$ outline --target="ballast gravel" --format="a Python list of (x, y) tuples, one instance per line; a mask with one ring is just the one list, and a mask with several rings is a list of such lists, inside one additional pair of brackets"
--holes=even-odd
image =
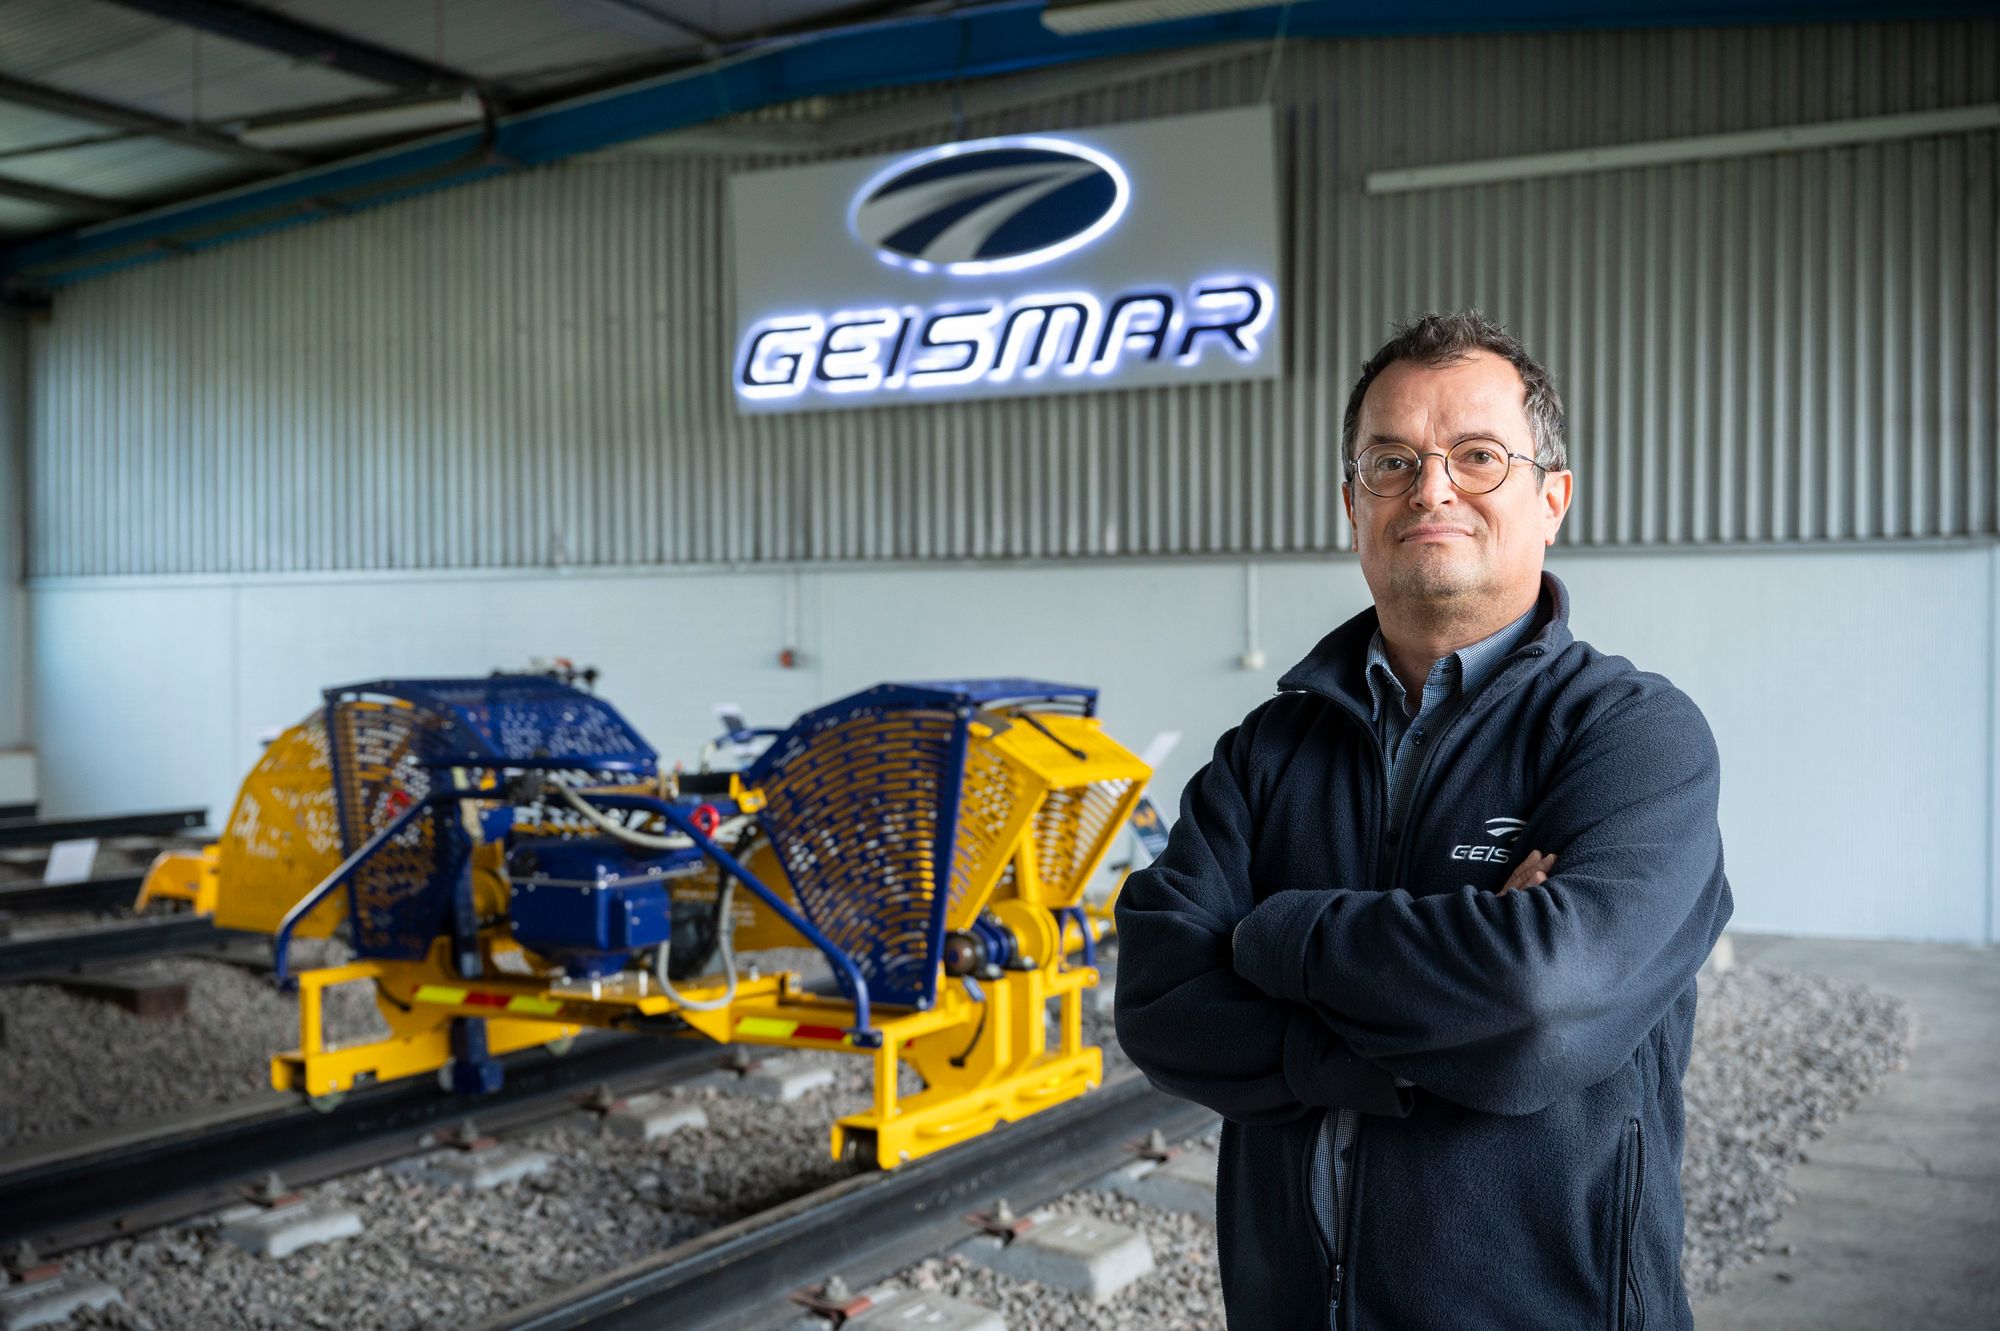
[[(1871, 990), (1813, 975), (1740, 968), (1702, 979), (1690, 1066), (1684, 1083), (1686, 1136), (1682, 1178), (1687, 1218), (1682, 1274), (1691, 1300), (1715, 1291), (1729, 1272), (1761, 1256), (1771, 1227), (1795, 1198), (1786, 1185), (1790, 1170), (1804, 1155), (1803, 1146), (1906, 1063), (1916, 1033), (1908, 1005)], [(1156, 1269), (1112, 1304), (1099, 1307), (1070, 1292), (1003, 1278), (953, 1253), (929, 1259), (896, 1275), (888, 1284), (945, 1294), (1000, 1311), (1014, 1331), (1173, 1331), (1222, 1328), (1224, 1320), (1212, 1222), (1161, 1210), (1106, 1191), (1087, 1189), (1068, 1194), (1049, 1208), (1060, 1214), (1079, 1211), (1139, 1228), (1153, 1244)]]
[[(803, 1053), (836, 1069), (835, 1084), (784, 1105), (708, 1087), (665, 1092), (701, 1105), (710, 1125), (647, 1143), (605, 1133), (580, 1117), (515, 1139), (556, 1158), (551, 1173), (479, 1194), (436, 1187), (382, 1168), (307, 1189), (308, 1195), (358, 1208), (368, 1225), (365, 1234), (273, 1264), (236, 1251), (201, 1223), (68, 1255), (70, 1269), (120, 1288), (125, 1305), (80, 1315), (76, 1326), (131, 1328), (382, 1328), (399, 1331), (462, 1326), (542, 1297), (845, 1175), (826, 1149), (830, 1120), (867, 1102), (867, 1062), (850, 1056)], [(1761, 1252), (1769, 1228), (1790, 1201), (1786, 1178), (1807, 1142), (1906, 1060), (1914, 1025), (1905, 1005), (1870, 990), (1813, 976), (1745, 968), (1703, 978), (1687, 1095), (1685, 1276), (1694, 1297)], [(952, 1256), (935, 1257), (900, 1274), (901, 1282), (1000, 1308), (1017, 1331), (1033, 1328), (1218, 1328), (1223, 1325), (1211, 1222), (1087, 1189), (1054, 1204), (1139, 1227), (1153, 1240), (1157, 1270), (1108, 1305), (1093, 1307), (1066, 1293), (1001, 1278)], [(71, 1041), (48, 1040), (23, 1058), (26, 1015), (8, 1014), (10, 1070), (78, 1057), (125, 1014), (93, 1005), (89, 1013), (66, 1009)], [(125, 1045), (127, 1082), (180, 1087), (179, 1109), (187, 1106), (193, 1033)], [(238, 1055), (232, 1074), (260, 1080), (269, 1045), (238, 1029), (253, 1059)], [(1109, 1018), (1086, 1009), (1086, 1037), (1104, 1044), (1109, 1066), (1121, 1064)], [(65, 1094), (63, 1076), (36, 1067), (38, 1112)], [(240, 1005), (256, 1010), (269, 981), (241, 975)], [(288, 1046), (293, 1031), (282, 1008), (261, 1015), (275, 1039)], [(94, 1056), (67, 1075), (83, 1085), (107, 1073)], [(191, 1011), (214, 1010), (229, 980)], [(802, 1286), (828, 1273), (799, 1271)]]
[(1682, 1174), (1686, 1219), (1682, 1273), (1691, 1299), (1715, 1291), (1730, 1271), (1761, 1256), (1772, 1227), (1796, 1198), (1788, 1188), (1789, 1171), (1805, 1156), (1805, 1146), (1906, 1063), (1916, 1041), (1916, 1018), (1907, 1003), (1871, 989), (1814, 975), (1747, 967), (1702, 982), (1689, 1069), (1683, 1084), (1687, 1123)]
[[(1091, 1331), (1220, 1331), (1224, 1324), (1213, 1225), (1208, 1218), (1156, 1208), (1109, 1191), (1086, 1189), (1070, 1193), (1044, 1209), (1057, 1216), (1084, 1215), (1139, 1230), (1152, 1246), (1154, 1269), (1104, 1304), (1094, 1304), (1083, 1294), (1004, 1277), (955, 1253), (930, 1258), (900, 1273), (890, 1284), (916, 1290), (941, 1293), (1001, 1312), (1011, 1331), (1042, 1331), (1054, 1328), (1087, 1328)], [(1214, 1147), (1214, 1134), (1179, 1142), (1183, 1149)]]
[(835, 1068), (835, 1083), (780, 1104), (709, 1088), (668, 1088), (665, 1095), (701, 1106), (710, 1123), (647, 1143), (604, 1131), (585, 1114), (508, 1140), (551, 1154), (556, 1166), (546, 1173), (479, 1192), (430, 1184), (385, 1166), (303, 1190), (307, 1196), (358, 1210), (367, 1226), (363, 1234), (274, 1263), (242, 1253), (203, 1223), (66, 1255), (67, 1268), (119, 1287), (126, 1304), (81, 1316), (75, 1325), (173, 1331), (183, 1328), (320, 1328), (440, 1331), (468, 1326), (851, 1174), (828, 1153), (829, 1122), (868, 1103), (866, 1060), (830, 1054), (789, 1054)]
[[(77, 995), (51, 983), (0, 987), (0, 1050), (0, 1151), (242, 1099), (269, 1088), (270, 1056), (298, 1045), (297, 997), (279, 992), (269, 978), (230, 964), (186, 958), (165, 958), (120, 968), (118, 974), (187, 984), (189, 1004), (184, 1017), (144, 1019), (107, 1002)], [(336, 1043), (386, 1033), (368, 984), (346, 984), (327, 991), (322, 1012), (326, 1032)], [(306, 964), (335, 964), (340, 955), (336, 942), (301, 943), (297, 954)]]

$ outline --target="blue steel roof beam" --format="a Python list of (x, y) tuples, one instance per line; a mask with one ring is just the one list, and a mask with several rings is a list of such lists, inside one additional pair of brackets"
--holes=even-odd
[[(44, 237), (0, 252), (0, 276), (21, 287), (54, 287), (179, 252), (296, 224), (325, 211), (316, 202), (367, 189), (380, 198), (438, 185), (438, 174), (456, 172), (460, 184), (515, 166), (532, 165), (816, 93), (989, 75), (1133, 52), (1269, 35), (1276, 9), (1075, 37), (1059, 37), (1040, 26), (1041, 0), (1006, 0), (997, 4), (911, 18), (892, 18), (761, 42), (713, 63), (498, 119), (493, 139), (477, 131), (453, 132), (67, 233)], [(240, 220), (240, 229), (223, 235), (216, 228)]]
[[(1076, 62), (1275, 36), (1284, 5), (1065, 36), (1042, 27), (1042, 0), (998, 2), (768, 40), (709, 64), (498, 119), (490, 144), (478, 130), (452, 133), (141, 214), (24, 243), (0, 252), (0, 278), (30, 278), (28, 286), (55, 287), (159, 257), (143, 248), (155, 239), (201, 231), (199, 249), (261, 233), (302, 219), (272, 220), (272, 210), (368, 189), (374, 202), (487, 176), (512, 166), (538, 164), (802, 97), (993, 75)], [(1297, 0), (1284, 20), (1288, 34), (1298, 38), (1459, 31), (1501, 31), (1966, 17), (1987, 12), (1991, 0), (1765, 0), (1749, 8), (1728, 0), (1675, 4), (1662, 0), (1518, 0), (1513, 4), (1456, 0), (1415, 11), (1395, 0)]]
[(261, 6), (232, 0), (107, 0), (117, 5), (247, 45), (304, 60), (390, 87), (407, 90), (444, 90), (478, 86), (479, 81), (463, 71), (373, 43), (352, 35), (305, 22)]

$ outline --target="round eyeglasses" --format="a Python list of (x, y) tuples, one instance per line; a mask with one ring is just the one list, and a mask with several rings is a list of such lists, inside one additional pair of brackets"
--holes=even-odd
[(1420, 454), (1404, 445), (1390, 443), (1371, 445), (1347, 465), (1349, 479), (1358, 479), (1371, 494), (1388, 499), (1406, 494), (1416, 482), (1424, 461), (1430, 456), (1443, 456), (1447, 478), (1464, 494), (1483, 494), (1495, 490), (1506, 480), (1514, 461), (1524, 462), (1540, 471), (1547, 470), (1533, 458), (1510, 452), (1491, 440), (1471, 439), (1461, 441), (1447, 453)]

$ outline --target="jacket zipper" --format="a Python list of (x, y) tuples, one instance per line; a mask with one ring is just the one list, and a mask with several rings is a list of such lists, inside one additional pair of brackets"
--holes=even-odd
[[(1338, 1109), (1331, 1123), (1324, 1114), (1307, 1151), (1308, 1197), (1313, 1197), (1311, 1171), (1316, 1167), (1320, 1138), (1332, 1128), (1332, 1139), (1327, 1143), (1334, 1183), (1333, 1250), (1331, 1256), (1331, 1275), (1326, 1297), (1328, 1331), (1339, 1331), (1344, 1295), (1346, 1250), (1348, 1246), (1348, 1210), (1354, 1166), (1358, 1163), (1359, 1112), (1349, 1109)], [(1358, 724), (1364, 735), (1364, 748), (1372, 755), (1380, 791), (1378, 829), (1386, 824), (1389, 798), (1386, 763), (1365, 720), (1342, 704), (1342, 710)], [(1351, 1157), (1343, 1163), (1339, 1153), (1342, 1135), (1347, 1136)], [(1379, 862), (1370, 864), (1370, 879), (1379, 866)], [(1373, 842), (1379, 851), (1380, 832)]]
[[(1618, 1325), (1621, 1331), (1643, 1331), (1645, 1316), (1643, 1295), (1632, 1268), (1632, 1248), (1644, 1185), (1644, 1152), (1641, 1120), (1633, 1117), (1630, 1121), (1631, 1143), (1631, 1177), (1624, 1189), (1625, 1212), (1621, 1251)], [(1632, 1317), (1627, 1319), (1628, 1294)]]
[[(1337, 1331), (1343, 1290), (1349, 1199), (1352, 1193), (1352, 1160), (1343, 1163), (1340, 1153), (1344, 1136), (1351, 1151), (1358, 1140), (1358, 1111), (1342, 1108), (1323, 1116), (1312, 1140), (1308, 1156), (1309, 1175), (1316, 1172), (1322, 1140), (1331, 1132), (1331, 1137), (1325, 1143), (1333, 1184), (1331, 1279), (1326, 1298), (1329, 1331)], [(1324, 1234), (1324, 1225), (1316, 1218), (1315, 1229)]]
[(1335, 1182), (1335, 1224), (1336, 1240), (1329, 1311), (1329, 1325), (1332, 1331), (1339, 1331), (1344, 1290), (1345, 1261), (1349, 1246), (1350, 1213), (1354, 1191), (1354, 1169), (1359, 1160), (1360, 1118), (1357, 1110), (1342, 1109), (1339, 1115), (1352, 1123), (1348, 1144), (1350, 1157), (1343, 1166), (1340, 1154), (1340, 1130), (1337, 1124), (1331, 1148), (1334, 1152), (1333, 1163)]
[[(1345, 1251), (1347, 1247), (1347, 1194), (1351, 1192), (1352, 1170), (1358, 1162), (1358, 1113), (1343, 1108), (1338, 1115), (1355, 1115), (1357, 1122), (1351, 1143), (1355, 1153), (1344, 1170), (1338, 1156), (1339, 1120), (1335, 1122), (1334, 1159), (1335, 1197), (1334, 1246), (1331, 1277), (1327, 1297), (1329, 1331), (1339, 1331), (1345, 1280)], [(1374, 760), (1380, 792), (1378, 826), (1386, 829), (1391, 793), (1388, 787), (1387, 765), (1368, 719), (1342, 700), (1323, 693), (1363, 731), (1364, 746)], [(1474, 703), (1477, 696), (1465, 699), (1421, 758), (1406, 815), (1406, 826), (1421, 806), (1421, 798), (1432, 755)], [(1328, 1130), (1324, 1114), (1306, 1155), (1307, 1197), (1312, 1197), (1312, 1171), (1316, 1161), (1319, 1136)], [(1391, 865), (1390, 891), (1399, 886), (1404, 846), (1408, 838), (1400, 830)], [(1543, 656), (1542, 647), (1521, 648), (1517, 654)], [(1502, 671), (1497, 671), (1480, 690), (1481, 696), (1497, 682)], [(1380, 832), (1374, 842), (1379, 857), (1371, 866), (1371, 881), (1379, 864)]]
[[(1323, 1283), (1323, 1300), (1329, 1308), (1328, 1323), (1330, 1330), (1334, 1327), (1342, 1273), (1337, 1251), (1329, 1251), (1329, 1237), (1314, 1204), (1316, 1193), (1315, 1173), (1319, 1136), (1325, 1130), (1327, 1115), (1323, 1112), (1301, 1160), (1301, 1192), (1314, 1214), (1312, 1229), (1315, 1245), (1320, 1248), (1323, 1260), (1331, 1270), (1330, 1280)], [(1331, 1244), (1336, 1250), (1339, 1242), (1336, 1232)]]
[[(1423, 804), (1422, 799), (1431, 759), (1478, 699), (1496, 683), (1505, 668), (1495, 672), (1480, 689), (1479, 693), (1465, 699), (1446, 721), (1444, 727), (1433, 736), (1420, 759), (1405, 818), (1405, 826), (1400, 830), (1392, 861), (1392, 870), (1389, 880), (1389, 891), (1401, 887), (1401, 870), (1405, 847), (1410, 839), (1405, 833)], [(1542, 648), (1521, 648), (1522, 652), (1535, 656), (1543, 655)], [(1389, 792), (1384, 791), (1385, 818)], [(1386, 788), (1386, 771), (1383, 782)]]

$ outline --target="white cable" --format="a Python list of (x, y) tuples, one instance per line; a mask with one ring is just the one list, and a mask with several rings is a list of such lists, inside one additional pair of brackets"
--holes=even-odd
[[(669, 951), (671, 939), (656, 950), (653, 964), (654, 976), (664, 992), (680, 1006), (691, 1011), (715, 1011), (729, 1006), (735, 999), (738, 985), (733, 953), (730, 917), (734, 880), (727, 872), (722, 872), (717, 905), (717, 945), (722, 958), (726, 983), (724, 995), (712, 1000), (693, 1000), (683, 997), (673, 986), (669, 978)], [(688, 843), (686, 838), (667, 838), (639, 832), (610, 819), (567, 786), (556, 783), (553, 788), (580, 815), (618, 840), (640, 849), (659, 850), (685, 849)]]
[(692, 843), (683, 837), (669, 838), (641, 832), (624, 826), (609, 818), (574, 792), (570, 787), (553, 782), (552, 787), (577, 812), (587, 820), (618, 839), (638, 848), (653, 850), (670, 850), (685, 849)]
[(717, 901), (717, 946), (722, 958), (726, 984), (724, 995), (708, 1000), (692, 1000), (681, 995), (674, 987), (669, 976), (669, 950), (671, 939), (656, 950), (654, 961), (654, 976), (663, 991), (681, 1007), (695, 1011), (712, 1011), (726, 1008), (734, 1001), (737, 990), (737, 978), (731, 941), (730, 915), (734, 885), (733, 878), (724, 873)]

